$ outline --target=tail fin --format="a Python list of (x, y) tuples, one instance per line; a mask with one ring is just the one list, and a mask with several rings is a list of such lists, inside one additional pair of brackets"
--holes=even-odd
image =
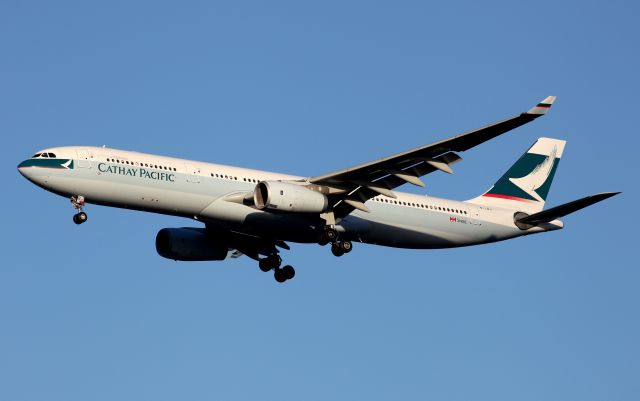
[(566, 142), (562, 140), (547, 138), (539, 138), (493, 186), (484, 194), (468, 201), (476, 204), (509, 208), (520, 210), (529, 213), (535, 213), (542, 210)]

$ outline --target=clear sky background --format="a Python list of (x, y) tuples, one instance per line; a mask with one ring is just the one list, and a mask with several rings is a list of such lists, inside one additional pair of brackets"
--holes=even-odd
[[(639, 38), (637, 2), (602, 1), (548, 2), (212, 2), (208, 1), (4, 2), (0, 6), (0, 136), (2, 140), (3, 225), (0, 276), (0, 399), (5, 400), (413, 400), (638, 400), (640, 396), (639, 264), (637, 258)], [(160, 228), (199, 225), (184, 219), (91, 206), (87, 225), (74, 226), (69, 201), (46, 192), (23, 180), (15, 166), (41, 148), (64, 145), (100, 145), (302, 175), (321, 174), (454, 135), (523, 112), (549, 94), (559, 98), (548, 116), (465, 153), (453, 176), (435, 172), (426, 178), (426, 190), (407, 186), (407, 191), (466, 200), (484, 191), (541, 135), (569, 140), (547, 203), (552, 206), (600, 191), (624, 191), (621, 195), (566, 218), (563, 231), (470, 248), (432, 251), (402, 250), (356, 244), (353, 253), (336, 259), (326, 247), (293, 244), (283, 259), (297, 268), (297, 278), (281, 286), (247, 257), (225, 262), (176, 263), (157, 256), (153, 243)]]

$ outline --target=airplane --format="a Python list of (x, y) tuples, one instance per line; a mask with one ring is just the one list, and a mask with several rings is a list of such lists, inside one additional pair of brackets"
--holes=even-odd
[(563, 228), (562, 217), (620, 193), (600, 193), (547, 209), (544, 205), (566, 142), (559, 139), (539, 138), (489, 190), (465, 202), (395, 191), (406, 183), (424, 187), (421, 177), (434, 172), (452, 173), (451, 166), (461, 160), (459, 154), (546, 114), (555, 100), (555, 96), (549, 96), (526, 112), (488, 126), (383, 158), (322, 175), (303, 177), (101, 147), (81, 146), (58, 147), (41, 150), (18, 165), (19, 172), (32, 183), (55, 194), (69, 198), (77, 213), (72, 217), (75, 224), (83, 224), (88, 218), (84, 208), (86, 203), (189, 218), (202, 223), (204, 227), (163, 228), (157, 234), (155, 244), (159, 256), (178, 261), (218, 261), (245, 255), (257, 261), (260, 269), (265, 272), (273, 271), (275, 281), (282, 283), (295, 277), (295, 269), (289, 265), (282, 266), (281, 249), (289, 250), (288, 242), (328, 245), (336, 257), (352, 252), (354, 242), (400, 248), (425, 249), (450, 248), (489, 243)]

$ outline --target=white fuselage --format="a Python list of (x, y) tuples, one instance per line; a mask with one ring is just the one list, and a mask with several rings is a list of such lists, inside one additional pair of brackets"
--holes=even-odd
[[(38, 186), (63, 196), (83, 195), (88, 203), (187, 217), (203, 222), (213, 229), (230, 230), (240, 233), (293, 242), (316, 242), (324, 221), (317, 215), (274, 212), (260, 210), (233, 200), (233, 195), (251, 192), (259, 181), (298, 180), (302, 177), (106, 148), (90, 147), (60, 147), (41, 151), (54, 157), (29, 159), (19, 166), (20, 173)], [(407, 193), (396, 192), (397, 200), (379, 195), (365, 203), (371, 212), (355, 211), (338, 223), (338, 228), (344, 237), (358, 242), (405, 248), (442, 248), (464, 246), (498, 241), (518, 236), (562, 228), (562, 223), (558, 220), (523, 231), (514, 224), (514, 213), (518, 211)]]

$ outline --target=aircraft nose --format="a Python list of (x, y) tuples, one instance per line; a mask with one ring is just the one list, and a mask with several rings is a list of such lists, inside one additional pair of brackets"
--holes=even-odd
[(27, 159), (20, 163), (17, 167), (18, 170), (21, 175), (29, 180), (31, 180), (33, 167), (34, 165), (32, 160), (31, 159)]
[(26, 178), (26, 172), (28, 165), (28, 161), (30, 160), (25, 160), (18, 165), (17, 168), (21, 175), (25, 176)]

